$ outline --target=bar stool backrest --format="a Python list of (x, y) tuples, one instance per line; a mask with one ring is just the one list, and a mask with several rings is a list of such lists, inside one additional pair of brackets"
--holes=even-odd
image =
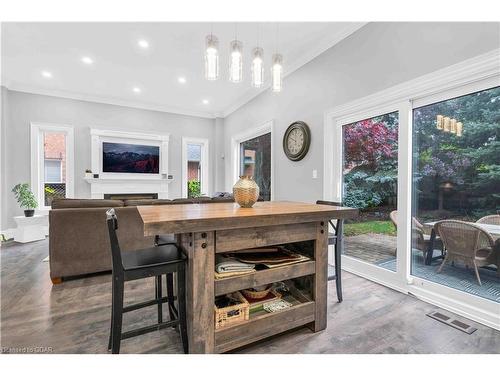
[[(332, 220), (329, 220), (330, 225), (334, 228), (335, 232), (335, 234), (337, 237), (341, 236), (342, 232), (342, 221), (338, 220), (337, 219), (337, 224), (334, 224)], [(342, 203), (340, 202), (330, 201), (318, 200), (317, 199), (316, 204), (329, 205), (333, 206), (342, 207)]]
[(110, 241), (111, 246), (112, 264), (112, 269), (113, 273), (119, 272), (123, 272), (123, 266), (120, 247), (116, 232), (118, 228), (118, 222), (116, 214), (114, 208), (110, 208), (110, 209), (106, 211), (107, 220), (106, 218), (107, 223)]

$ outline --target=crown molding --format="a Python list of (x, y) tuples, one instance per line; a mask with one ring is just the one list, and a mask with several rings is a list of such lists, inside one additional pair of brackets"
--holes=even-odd
[(326, 118), (339, 118), (347, 115), (352, 116), (361, 111), (366, 111), (371, 108), (389, 105), (392, 103), (404, 100), (410, 100), (414, 101), (428, 96), (460, 86), (476, 82), (500, 75), (500, 49), (495, 49), (486, 53), (473, 57), (450, 66), (445, 67), (435, 71), (375, 93), (335, 107), (325, 112)]
[(197, 111), (174, 107), (154, 104), (150, 104), (137, 101), (127, 100), (109, 97), (104, 97), (93, 95), (83, 94), (59, 90), (48, 89), (7, 81), (4, 86), (9, 90), (27, 93), (43, 95), (76, 100), (127, 107), (139, 109), (156, 111), (180, 115), (181, 115), (213, 119), (216, 117), (214, 113), (202, 111)]
[[(272, 82), (268, 82), (263, 88), (256, 90), (250, 90), (245, 94), (224, 110), (220, 112), (199, 111), (157, 104), (147, 103), (134, 100), (129, 100), (103, 96), (79, 93), (62, 90), (43, 88), (12, 81), (5, 81), (4, 86), (8, 89), (14, 91), (36, 94), (56, 97), (91, 102), (121, 106), (133, 108), (157, 111), (181, 115), (213, 119), (226, 117), (247, 103), (270, 88)], [(287, 66), (283, 77), (285, 78), (306, 64), (367, 24), (367, 22), (349, 22), (338, 32), (332, 35), (328, 34), (323, 39), (316, 43), (314, 48), (302, 55), (292, 64)]]
[[(352, 22), (347, 24), (344, 28), (337, 33), (331, 36), (316, 44), (316, 47), (309, 52), (303, 55), (295, 62), (286, 68), (283, 78), (288, 76), (320, 55), (341, 41), (367, 24), (369, 22)], [(271, 86), (271, 82), (269, 81), (260, 89), (248, 93), (239, 98), (222, 112), (222, 117), (226, 117), (256, 97), (267, 91)]]

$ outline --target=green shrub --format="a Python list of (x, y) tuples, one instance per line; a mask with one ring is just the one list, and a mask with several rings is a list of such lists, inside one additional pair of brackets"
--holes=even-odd
[(196, 198), (201, 196), (201, 182), (196, 180), (191, 180), (189, 181), (188, 182), (188, 198)]

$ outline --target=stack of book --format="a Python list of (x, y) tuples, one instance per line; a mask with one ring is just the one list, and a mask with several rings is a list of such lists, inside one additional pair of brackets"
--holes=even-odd
[(241, 251), (228, 255), (237, 260), (247, 264), (262, 265), (268, 268), (274, 268), (310, 260), (309, 258), (301, 254), (290, 251), (281, 247), (269, 247), (265, 248), (258, 248)]

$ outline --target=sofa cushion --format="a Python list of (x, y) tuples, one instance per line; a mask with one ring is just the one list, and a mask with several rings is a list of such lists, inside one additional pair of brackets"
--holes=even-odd
[(170, 203), (175, 204), (184, 204), (197, 203), (201, 203), (210, 202), (212, 198), (208, 197), (199, 197), (197, 198), (179, 198), (175, 199)]
[(211, 199), (211, 203), (228, 203), (235, 202), (234, 198), (232, 197), (214, 197)]
[(127, 206), (132, 206), (151, 205), (159, 205), (170, 204), (172, 200), (166, 199), (129, 199), (124, 201), (124, 205)]
[(89, 199), (75, 199), (65, 198), (63, 199), (57, 199), (53, 200), (51, 205), (52, 209), (77, 208), (97, 208), (104, 207), (102, 208), (113, 207), (123, 207), (125, 203), (121, 200)]

